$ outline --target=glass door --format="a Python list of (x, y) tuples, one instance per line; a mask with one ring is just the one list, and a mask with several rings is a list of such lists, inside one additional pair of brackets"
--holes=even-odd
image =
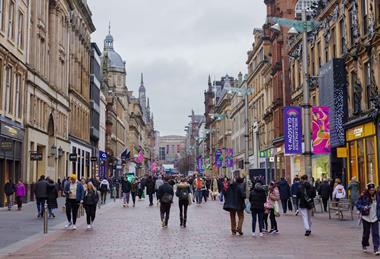
[(364, 190), (367, 183), (367, 181), (365, 171), (365, 152), (364, 139), (360, 139), (358, 140), (357, 141), (357, 151), (358, 157), (357, 155), (358, 163), (358, 173), (359, 177), (358, 179), (360, 183), (361, 190)]
[(376, 184), (377, 186), (376, 179), (376, 162), (375, 145), (375, 141), (373, 136), (365, 139), (366, 145), (366, 150), (367, 178), (367, 183), (369, 183), (371, 182)]

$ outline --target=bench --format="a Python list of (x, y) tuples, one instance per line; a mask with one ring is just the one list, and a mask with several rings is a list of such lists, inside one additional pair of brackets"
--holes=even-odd
[(350, 201), (346, 199), (341, 199), (338, 201), (330, 201), (328, 209), (329, 209), (329, 219), (331, 219), (331, 213), (332, 211), (336, 211), (338, 213), (338, 217), (342, 220), (344, 219), (343, 213), (344, 211), (348, 211), (351, 215), (351, 220), (354, 220), (353, 213)]

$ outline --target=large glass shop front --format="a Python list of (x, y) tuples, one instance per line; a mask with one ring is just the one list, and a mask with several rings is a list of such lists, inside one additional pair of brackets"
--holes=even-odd
[(371, 182), (375, 183), (377, 185), (379, 184), (378, 179), (378, 165), (377, 142), (375, 123), (370, 122), (350, 129), (346, 131), (347, 146), (348, 152), (348, 182), (352, 177), (356, 177), (360, 184), (361, 190), (364, 190), (366, 185)]

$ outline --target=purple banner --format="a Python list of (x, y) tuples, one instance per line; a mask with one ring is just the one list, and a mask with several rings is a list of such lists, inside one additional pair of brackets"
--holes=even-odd
[(301, 107), (295, 106), (289, 106), (284, 108), (284, 125), (285, 137), (285, 154), (302, 154), (302, 111)]
[(198, 172), (202, 172), (204, 171), (203, 164), (203, 157), (201, 156), (200, 155), (197, 159), (197, 166)]
[(215, 163), (218, 168), (222, 167), (223, 166), (223, 162), (222, 151), (221, 149), (217, 149), (215, 155)]
[(330, 133), (329, 122), (329, 106), (320, 106), (318, 107), (312, 107), (312, 129), (313, 151), (314, 154), (329, 154), (331, 151)]
[(228, 168), (232, 168), (234, 165), (234, 159), (233, 161), (234, 153), (233, 148), (227, 148), (226, 151), (226, 167)]

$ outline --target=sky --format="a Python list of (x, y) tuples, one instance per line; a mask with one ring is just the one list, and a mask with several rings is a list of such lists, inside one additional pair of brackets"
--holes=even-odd
[(247, 58), (247, 52), (252, 46), (254, 28), (260, 28), (265, 20), (265, 6), (263, 0), (88, 0), (96, 29), (91, 38), (103, 50), (103, 41), (108, 32), (109, 22), (111, 26), (111, 33), (114, 38), (114, 48), (122, 57), (126, 64), (128, 89), (134, 91), (134, 95), (138, 97), (138, 88), (140, 84), (140, 74), (144, 72), (144, 82), (154, 116), (156, 130), (160, 131), (160, 135), (185, 135), (184, 128), (189, 122), (188, 116), (193, 109), (196, 114), (204, 114), (204, 92), (207, 88), (208, 76), (216, 80), (227, 74), (236, 77), (239, 72), (247, 73), (247, 67), (245, 63)]

